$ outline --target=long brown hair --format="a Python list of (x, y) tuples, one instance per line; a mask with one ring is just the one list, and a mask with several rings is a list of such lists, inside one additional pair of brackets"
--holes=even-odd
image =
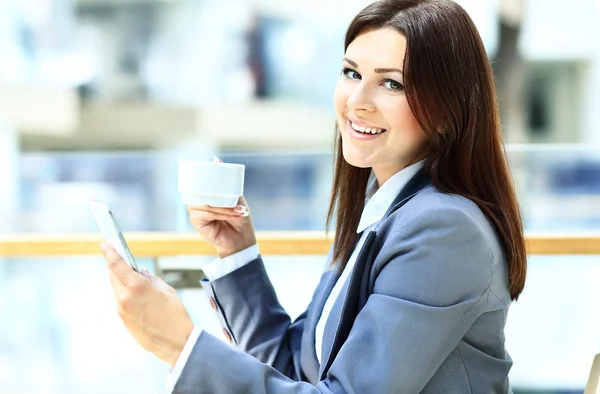
[[(407, 46), (403, 71), (406, 97), (411, 109), (428, 138), (429, 155), (423, 169), (431, 179), (434, 186), (442, 192), (464, 196), (477, 204), (499, 234), (508, 262), (509, 289), (512, 299), (516, 300), (524, 288), (526, 273), (526, 249), (521, 214), (507, 160), (501, 129), (493, 75), (485, 49), (474, 23), (461, 6), (449, 0), (380, 0), (368, 6), (356, 16), (348, 28), (345, 40), (345, 50), (359, 34), (372, 29), (391, 28), (406, 36)], [(333, 263), (343, 269), (357, 238), (356, 230), (363, 210), (367, 184), (371, 169), (354, 167), (343, 159), (339, 127), (336, 123), (335, 171), (333, 187), (327, 220), (328, 229), (337, 208)]]

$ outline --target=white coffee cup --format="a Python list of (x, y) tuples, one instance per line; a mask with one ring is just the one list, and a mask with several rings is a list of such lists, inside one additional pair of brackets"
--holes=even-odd
[(213, 207), (230, 208), (234, 208), (237, 204), (239, 198), (243, 195), (245, 166), (240, 164), (209, 162), (203, 162), (183, 160), (179, 162), (178, 179), (178, 192), (180, 193), (182, 201), (185, 205), (208, 205)]

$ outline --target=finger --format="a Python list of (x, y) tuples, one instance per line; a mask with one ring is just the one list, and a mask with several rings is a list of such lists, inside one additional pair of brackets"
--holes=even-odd
[(243, 208), (242, 210), (238, 209), (239, 212), (236, 211), (235, 208), (222, 208), (214, 207), (207, 205), (187, 205), (187, 209), (190, 214), (192, 210), (193, 211), (203, 211), (212, 213), (217, 214), (232, 216), (232, 217), (239, 216), (243, 213)]
[(150, 273), (150, 272), (147, 268), (143, 267), (142, 266), (140, 273), (146, 278), (156, 287), (160, 289), (172, 289), (171, 286), (170, 286), (159, 277)]
[(223, 163), (223, 161), (219, 158), (217, 156), (213, 156), (213, 162), (216, 163)]
[(150, 272), (147, 268), (143, 267), (142, 266), (141, 273), (144, 277), (145, 277), (151, 282), (156, 285), (161, 285), (166, 283), (162, 280), (162, 279), (155, 275)]
[(110, 271), (121, 284), (125, 286), (129, 283), (136, 274), (134, 270), (126, 263), (110, 245), (103, 243), (101, 245), (107, 265)]
[(192, 224), (196, 224), (200, 226), (205, 226), (215, 221), (227, 221), (238, 220), (244, 217), (241, 215), (237, 215), (235, 216), (219, 214), (197, 210), (190, 213), (190, 221)]
[(238, 200), (238, 202), (236, 208), (241, 207), (245, 208), (244, 209), (243, 211), (238, 210), (237, 212), (241, 212), (242, 216), (246, 217), (250, 215), (250, 212), (249, 207), (244, 197), (242, 195)]

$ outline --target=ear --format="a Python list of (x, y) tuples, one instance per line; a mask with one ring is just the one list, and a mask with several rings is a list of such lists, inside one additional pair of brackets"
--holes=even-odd
[(444, 121), (440, 123), (437, 128), (437, 133), (441, 135), (447, 135), (450, 131), (450, 129), (446, 121)]

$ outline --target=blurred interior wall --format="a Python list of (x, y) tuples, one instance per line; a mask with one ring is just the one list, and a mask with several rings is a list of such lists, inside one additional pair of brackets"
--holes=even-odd
[[(600, 42), (597, 40), (593, 40), (598, 49), (594, 53), (595, 58), (590, 62), (588, 70), (588, 78), (589, 84), (586, 88), (586, 96), (584, 100), (585, 106), (583, 109), (585, 111), (585, 115), (583, 127), (584, 141), (591, 144), (600, 145)], [(597, 13), (600, 14), (600, 9)]]
[(18, 168), (19, 156), (19, 139), (17, 131), (6, 125), (0, 124), (0, 180), (1, 184), (0, 193), (0, 232), (7, 231), (13, 227), (13, 219), (18, 208), (17, 203), (19, 192), (18, 176), (19, 174)]

